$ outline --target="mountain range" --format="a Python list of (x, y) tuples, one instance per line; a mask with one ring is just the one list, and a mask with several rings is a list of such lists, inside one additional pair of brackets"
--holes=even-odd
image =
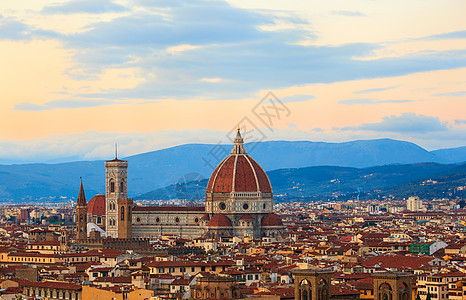
[[(339, 143), (332, 143), (301, 141), (275, 141), (245, 144), (245, 148), (251, 156), (257, 160), (266, 171), (317, 166), (332, 166), (352, 168), (365, 168), (376, 166), (395, 164), (407, 164), (428, 162), (443, 163), (458, 163), (466, 161), (466, 147), (428, 151), (413, 143), (389, 139), (380, 139), (376, 140), (364, 140)], [(26, 202), (24, 201), (72, 199), (77, 196), (80, 180), (82, 176), (88, 198), (105, 191), (105, 172), (103, 160), (51, 164), (30, 164), (0, 165), (0, 199), (7, 201)], [(209, 177), (215, 166), (230, 153), (232, 145), (188, 144), (122, 158), (129, 162), (128, 175), (129, 196), (132, 197), (179, 182), (199, 181)], [(324, 176), (323, 172), (317, 176)], [(273, 173), (269, 173), (272, 178)]]

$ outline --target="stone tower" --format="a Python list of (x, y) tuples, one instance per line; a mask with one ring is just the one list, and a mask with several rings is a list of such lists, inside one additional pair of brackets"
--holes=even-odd
[(76, 212), (76, 237), (77, 241), (85, 241), (87, 238), (87, 206), (82, 180), (81, 178), (81, 183), (78, 197), (77, 201)]
[(68, 251), (69, 249), (69, 243), (68, 232), (66, 230), (62, 230), (60, 234), (60, 250), (64, 252)]
[(309, 269), (305, 270), (298, 270), (293, 272), (294, 277), (295, 289), (295, 300), (329, 300), (331, 296), (330, 290), (331, 280), (331, 276), (334, 271), (329, 270), (313, 269)]
[(411, 299), (413, 275), (414, 274), (389, 272), (382, 273), (376, 273), (371, 276), (374, 280), (374, 300), (407, 300)]
[(107, 237), (111, 237), (115, 238), (119, 237), (118, 233), (119, 227), (119, 221), (118, 212), (119, 214), (118, 203), (119, 200), (127, 200), (127, 174), (128, 162), (117, 158), (105, 162), (106, 174), (106, 229)]
[(132, 237), (132, 213), (133, 199), (129, 198), (131, 199), (125, 198), (127, 199), (119, 199), (117, 203), (118, 205), (118, 238), (129, 239), (133, 238)]

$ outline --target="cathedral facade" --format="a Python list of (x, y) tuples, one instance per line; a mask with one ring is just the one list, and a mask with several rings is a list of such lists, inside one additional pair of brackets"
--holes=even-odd
[[(281, 240), (284, 228), (281, 218), (273, 212), (273, 191), (269, 180), (265, 172), (259, 164), (251, 157), (246, 152), (243, 139), (238, 128), (232, 151), (214, 170), (208, 182), (206, 193), (205, 206), (200, 207), (188, 206), (135, 206), (132, 199), (127, 198), (127, 174), (128, 162), (116, 158), (105, 163), (106, 175), (106, 192), (105, 197), (99, 196), (96, 201), (106, 201), (97, 205), (94, 200), (93, 207), (105, 207), (105, 211), (97, 210), (105, 215), (98, 216), (93, 212), (87, 211), (90, 220), (104, 220), (103, 224), (88, 223), (88, 231), (97, 229), (104, 232), (103, 236), (125, 239), (136, 238), (155, 238), (164, 235), (178, 236), (184, 238), (196, 238), (243, 237), (247, 236), (255, 238), (270, 237)], [(83, 215), (83, 204), (81, 199), (79, 214)], [(80, 228), (84, 227), (81, 221)]]

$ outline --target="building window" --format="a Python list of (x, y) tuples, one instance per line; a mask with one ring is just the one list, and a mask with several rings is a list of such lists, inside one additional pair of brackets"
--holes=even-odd
[(250, 209), (249, 208), (249, 205), (246, 203), (243, 204), (243, 209), (246, 210)]
[(177, 223), (181, 222), (180, 221), (180, 220), (177, 216), (175, 219), (176, 224)]
[(121, 221), (124, 221), (124, 212), (125, 214), (124, 210), (124, 206), (121, 206)]
[(136, 220), (138, 223), (142, 220), (138, 217)]
[(226, 204), (222, 202), (219, 204), (220, 211), (221, 210), (225, 210), (226, 208)]
[(124, 191), (124, 182), (121, 182), (120, 185), (120, 192), (123, 193)]
[(115, 184), (112, 178), (110, 181), (110, 192), (113, 193), (115, 192)]
[(156, 223), (159, 223), (160, 222), (160, 218), (158, 216), (156, 219)]

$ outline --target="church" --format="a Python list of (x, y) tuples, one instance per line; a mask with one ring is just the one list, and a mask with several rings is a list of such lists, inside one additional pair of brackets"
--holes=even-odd
[(82, 182), (80, 189), (76, 211), (77, 241), (85, 241), (91, 234), (94, 238), (98, 232), (97, 236), (122, 239), (145, 238), (155, 238), (164, 235), (168, 235), (191, 239), (200, 237), (209, 238), (249, 237), (256, 238), (268, 237), (281, 240), (284, 228), (281, 218), (273, 210), (273, 193), (270, 181), (266, 173), (262, 168), (252, 157), (247, 154), (239, 127), (231, 154), (222, 160), (214, 170), (209, 179), (206, 190), (205, 206), (200, 207), (192, 206), (135, 206), (132, 199), (127, 197), (127, 174), (128, 162), (117, 158), (105, 162), (106, 182), (106, 195), (97, 195), (86, 204)]

